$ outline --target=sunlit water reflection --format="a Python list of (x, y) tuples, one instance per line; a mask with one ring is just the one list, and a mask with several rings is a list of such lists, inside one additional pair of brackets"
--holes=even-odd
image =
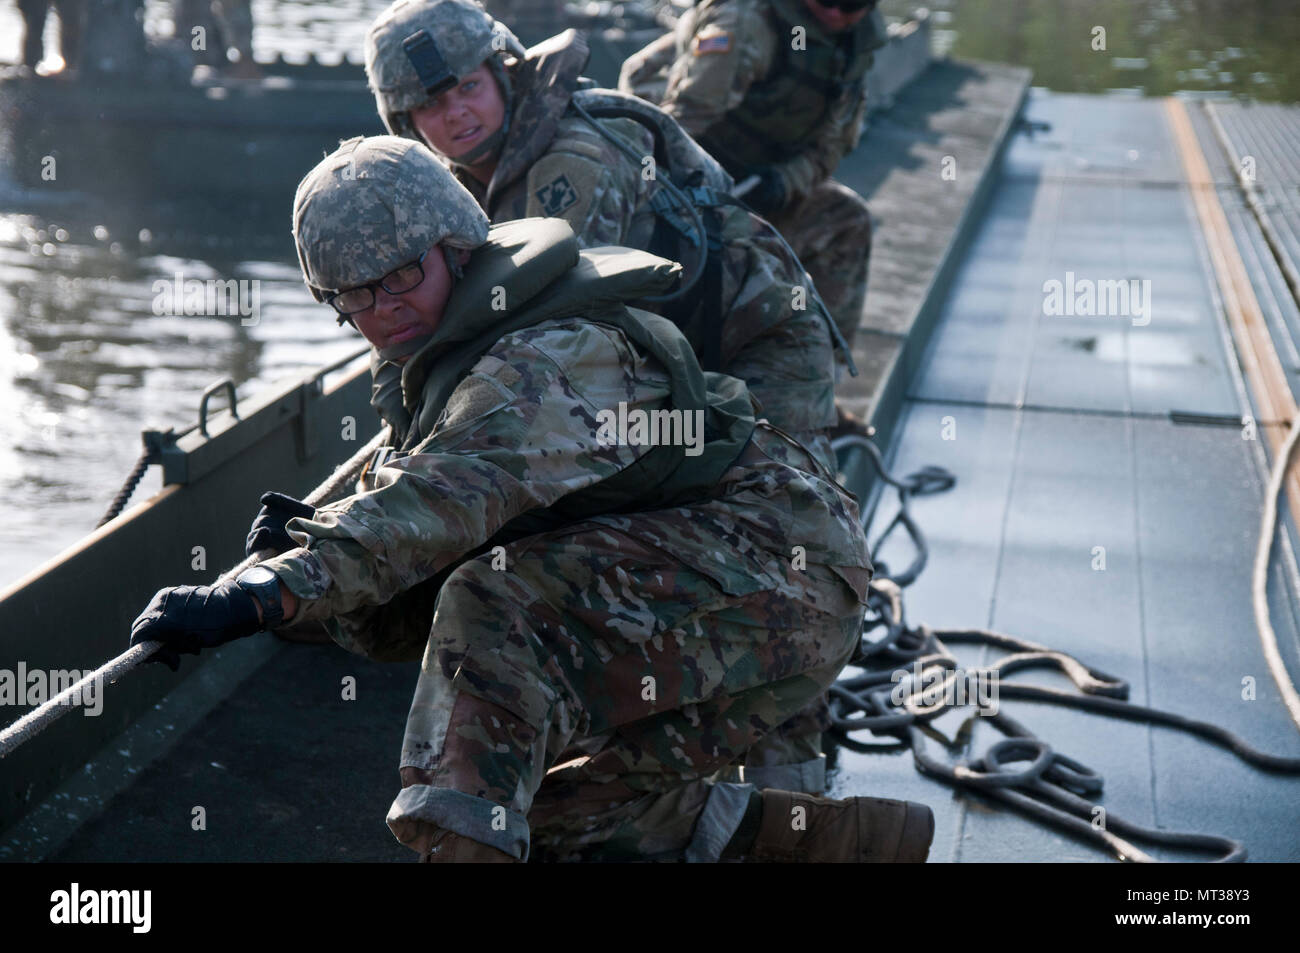
[[(186, 426), (194, 421), (200, 392), (217, 378), (230, 376), (244, 399), (273, 381), (293, 376), (354, 350), (360, 342), (353, 332), (338, 329), (329, 312), (309, 298), (293, 261), (233, 258), (227, 250), (205, 260), (153, 254), (151, 234), (120, 239), (100, 226), (21, 215), (0, 216), (0, 467), (6, 515), (0, 523), (0, 584), (12, 581), (92, 530), (141, 450), (139, 434), (144, 427)], [(244, 327), (240, 316), (174, 315), (160, 296), (180, 272), (187, 279), (230, 278), (259, 282), (260, 311), (256, 325)], [(155, 474), (137, 492), (137, 500), (160, 486)]]
[[(303, 286), (288, 233), (291, 189), (277, 214), (249, 222), (219, 209), (181, 213), (173, 196), (157, 196), (158, 206), (92, 211), (97, 201), (53, 201), (39, 211), (0, 212), (0, 485), (3, 489), (4, 519), (0, 521), (0, 589), (93, 530), (141, 451), (141, 429), (189, 426), (195, 420), (200, 392), (222, 376), (234, 379), (242, 401), (274, 381), (290, 378), (351, 352), (362, 343), (353, 330), (337, 328), (329, 310), (313, 301)], [(308, 53), (357, 56), (368, 22), (387, 4), (379, 0), (316, 3), (255, 0), (255, 51), (259, 59), (280, 52), (300, 57)], [(178, 271), (187, 279), (229, 278), (259, 282), (259, 323), (244, 327), (239, 317), (157, 314), (155, 281), (173, 282)], [(20, 59), (20, 22), (14, 4), (0, 4), (0, 62)], [(146, 3), (146, 29), (153, 37), (170, 34), (170, 3)], [(134, 503), (159, 489), (160, 481), (156, 467), (136, 492)], [(53, 15), (46, 38), (54, 37)]]
[[(254, 53), (257, 58), (269, 57), (277, 53), (300, 55), (319, 53), (359, 57), (366, 29), (372, 19), (389, 4), (382, 0), (331, 0), (327, 3), (316, 0), (254, 0)], [(20, 40), (21, 22), (15, 4), (0, 4), (0, 62), (17, 62), (20, 58)], [(172, 4), (169, 0), (145, 0), (145, 33), (154, 39), (173, 35)], [(52, 14), (46, 30), (57, 31)]]
[(1025, 65), (1034, 71), (1034, 84), (1063, 92), (1100, 92), (1112, 89), (1134, 89), (1149, 95), (1166, 95), (1176, 91), (1222, 91), (1255, 99), (1288, 102), (1300, 101), (1300, 70), (1296, 66), (1296, 51), (1300, 44), (1300, 5), (1293, 0), (1116, 0), (929, 0), (925, 5), (912, 0), (881, 0), (880, 8), (889, 18), (906, 19), (920, 5), (932, 9), (935, 52), (966, 58)]

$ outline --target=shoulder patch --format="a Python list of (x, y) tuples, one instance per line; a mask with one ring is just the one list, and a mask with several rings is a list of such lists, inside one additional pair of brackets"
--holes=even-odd
[(441, 417), (434, 430), (434, 436), (445, 437), (447, 431), (479, 420), (509, 404), (516, 398), (513, 392), (501, 382), (480, 372), (476, 366), (476, 370), (466, 377), (451, 394)]
[(728, 53), (732, 47), (732, 38), (729, 32), (714, 28), (706, 30), (695, 37), (693, 48), (694, 55), (699, 56), (711, 53)]
[(557, 217), (563, 212), (578, 202), (579, 196), (576, 190), (565, 175), (559, 175), (554, 180), (538, 189), (535, 194), (545, 217)]

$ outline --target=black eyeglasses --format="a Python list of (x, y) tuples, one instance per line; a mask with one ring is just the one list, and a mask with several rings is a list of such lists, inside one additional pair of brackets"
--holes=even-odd
[(377, 281), (328, 295), (325, 300), (338, 312), (340, 326), (353, 315), (369, 309), (375, 302), (374, 286), (378, 286), (388, 293), (394, 295), (406, 293), (420, 285), (424, 279), (423, 262), (430, 251), (426, 250), (416, 261), (402, 265), (386, 274)]

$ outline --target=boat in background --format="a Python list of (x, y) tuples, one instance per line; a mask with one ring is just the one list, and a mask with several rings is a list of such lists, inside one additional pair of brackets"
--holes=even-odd
[[(149, 71), (73, 76), (40, 76), (23, 67), (0, 67), (0, 154), (16, 185), (27, 190), (112, 192), (124, 200), (183, 194), (200, 186), (205, 192), (239, 196), (265, 196), (282, 206), (304, 172), (347, 137), (385, 133), (358, 57), (279, 56), (260, 64), (264, 76), (243, 79), (202, 66), (191, 70), (169, 50), (149, 54)], [(616, 86), (622, 60), (664, 32), (662, 24), (630, 3), (616, 11), (570, 12), (561, 23), (525, 23), (521, 38), (528, 46), (571, 27), (586, 35), (592, 53), (586, 73), (603, 85)], [(57, 178), (50, 179), (48, 156), (57, 162)]]

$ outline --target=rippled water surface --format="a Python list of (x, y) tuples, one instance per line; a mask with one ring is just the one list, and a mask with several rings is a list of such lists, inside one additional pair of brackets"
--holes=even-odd
[[(141, 189), (144, 198), (128, 202), (111, 190), (45, 194), (0, 173), (0, 481), (5, 512), (0, 522), (0, 589), (92, 531), (141, 451), (141, 429), (189, 426), (195, 419), (200, 394), (213, 380), (232, 377), (243, 400), (276, 380), (293, 377), (350, 352), (363, 343), (351, 329), (339, 330), (328, 310), (313, 301), (301, 282), (288, 229), (293, 187), (262, 197), (247, 211), (219, 196), (203, 196), (204, 175), (196, 172), (191, 189)], [(367, 23), (387, 4), (374, 0), (316, 3), (254, 2), (256, 56), (358, 53)], [(259, 321), (246, 327), (239, 316), (172, 315), (158, 296), (179, 274), (186, 280), (227, 279), (259, 283)], [(0, 62), (19, 60), (19, 19), (13, 3), (0, 5)], [(146, 4), (146, 32), (161, 37), (171, 32), (169, 3)], [(107, 172), (132, 177), (123, 155), (94, 156)], [(136, 503), (160, 487), (156, 467), (136, 492)], [(177, 165), (202, 156), (174, 155)]]
[[(366, 29), (370, 21), (389, 4), (380, 0), (333, 0), (326, 2), (299, 0), (253, 0), (255, 57), (261, 58), (280, 53), (300, 54), (316, 52), (359, 56)], [(20, 38), (21, 22), (14, 3), (0, 4), (0, 62), (17, 62), (20, 58)], [(145, 0), (145, 32), (152, 37), (166, 37), (172, 34), (171, 3), (164, 0)]]
[[(153, 251), (153, 236), (122, 235), (71, 215), (0, 215), (0, 486), (4, 487), (4, 518), (0, 522), (0, 583), (11, 581), (92, 530), (140, 452), (140, 430), (146, 427), (186, 426), (194, 421), (200, 392), (215, 379), (229, 375), (244, 398), (274, 380), (292, 376), (355, 349), (360, 339), (338, 329), (331, 317), (305, 293), (296, 265), (272, 254), (277, 250), (246, 235), (249, 258), (235, 253), (244, 241), (216, 247), (210, 255), (181, 258)], [(156, 314), (156, 297), (179, 270), (188, 280), (230, 276), (260, 283), (260, 321), (243, 327), (240, 317)], [(137, 501), (160, 486), (156, 470), (137, 492)]]
[(1059, 91), (1096, 92), (1117, 88), (1138, 89), (1149, 95), (1165, 95), (1178, 90), (1221, 91), (1263, 100), (1294, 102), (1300, 99), (1300, 74), (1296, 57), (1300, 44), (1300, 4), (1292, 0), (1051, 0), (932, 0), (924, 4), (911, 0), (882, 0), (881, 9), (892, 18), (904, 18), (921, 5), (932, 9), (936, 51), (960, 57), (1017, 64), (1033, 68), (1035, 84)]

